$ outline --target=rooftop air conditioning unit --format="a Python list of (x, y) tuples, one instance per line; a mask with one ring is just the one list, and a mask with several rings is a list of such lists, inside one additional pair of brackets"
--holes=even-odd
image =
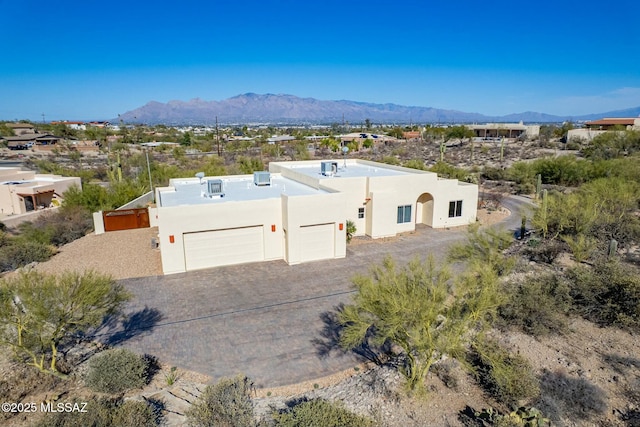
[(324, 176), (332, 176), (336, 174), (338, 170), (338, 163), (336, 162), (328, 161), (325, 161), (321, 162), (321, 174)]
[(223, 183), (222, 180), (218, 179), (209, 179), (211, 180), (207, 180), (207, 197), (211, 198), (214, 197), (224, 197), (223, 187)]
[(253, 173), (254, 179), (254, 184), (257, 186), (270, 186), (271, 182), (270, 172), (266, 171), (257, 171)]

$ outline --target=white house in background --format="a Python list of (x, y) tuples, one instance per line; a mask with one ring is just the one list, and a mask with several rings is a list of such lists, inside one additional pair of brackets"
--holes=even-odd
[(163, 271), (168, 274), (233, 264), (281, 259), (291, 264), (327, 259), (344, 258), (346, 254), (346, 220), (356, 223), (357, 234), (380, 238), (415, 230), (416, 224), (423, 224), (436, 228), (464, 225), (475, 222), (478, 193), (477, 185), (441, 178), (434, 173), (359, 160), (332, 160), (325, 161), (272, 162), (268, 172), (257, 172), (252, 175), (171, 179), (169, 187), (156, 188), (157, 215)]
[(540, 130), (540, 125), (525, 125), (522, 121), (518, 123), (492, 123), (467, 125), (468, 128), (472, 130), (477, 138), (514, 138), (525, 137), (531, 139), (538, 137)]
[(57, 175), (41, 174), (37, 174), (33, 171), (24, 171), (16, 167), (0, 167), (0, 214), (7, 215), (13, 215), (22, 214), (36, 210), (50, 207), (55, 197), (59, 197), (72, 186), (81, 186), (81, 179), (78, 177), (64, 177)]

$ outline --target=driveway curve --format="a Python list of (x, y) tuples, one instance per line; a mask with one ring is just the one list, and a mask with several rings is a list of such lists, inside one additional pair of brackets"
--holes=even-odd
[[(135, 296), (126, 308), (127, 320), (99, 331), (98, 338), (106, 342), (158, 357), (161, 362), (209, 375), (215, 380), (240, 373), (248, 375), (257, 387), (271, 387), (292, 384), (325, 376), (354, 366), (361, 361), (352, 353), (345, 354), (331, 345), (331, 329), (327, 327), (326, 316), (340, 304), (349, 303), (353, 290), (350, 279), (356, 274), (369, 272), (371, 265), (390, 255), (402, 263), (416, 256), (424, 258), (429, 254), (441, 259), (451, 244), (465, 238), (466, 228), (443, 230), (421, 227), (415, 232), (388, 239), (361, 242), (348, 246), (346, 258), (289, 266), (283, 261), (278, 261), (230, 266), (166, 276), (158, 276), (120, 280)], [(528, 203), (518, 198), (506, 198), (503, 203), (513, 214), (495, 226), (513, 230), (520, 227), (520, 209)]]

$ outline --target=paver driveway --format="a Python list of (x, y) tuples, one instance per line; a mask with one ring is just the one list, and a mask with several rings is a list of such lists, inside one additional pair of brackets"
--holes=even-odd
[[(339, 303), (349, 303), (353, 291), (350, 279), (355, 273), (366, 273), (372, 264), (381, 261), (388, 253), (401, 262), (416, 256), (425, 257), (429, 252), (440, 258), (452, 242), (458, 241), (465, 236), (465, 229), (439, 230), (423, 227), (415, 232), (384, 241), (374, 241), (348, 246), (346, 259), (322, 261), (293, 266), (278, 261), (223, 267), (174, 275), (121, 280), (135, 296), (126, 309), (129, 316), (127, 325), (119, 325), (102, 332), (101, 339), (139, 352), (155, 355), (162, 362), (209, 375), (215, 379), (243, 373), (252, 378), (258, 387), (270, 387), (295, 383), (321, 377), (354, 366), (358, 361), (355, 355), (332, 351), (327, 355), (321, 355), (324, 347), (316, 342), (324, 340), (322, 331), (325, 324), (321, 318), (322, 313), (331, 312)], [(513, 215), (500, 225), (513, 230), (519, 224), (519, 215)], [(520, 203), (510, 200), (504, 204), (516, 213)]]

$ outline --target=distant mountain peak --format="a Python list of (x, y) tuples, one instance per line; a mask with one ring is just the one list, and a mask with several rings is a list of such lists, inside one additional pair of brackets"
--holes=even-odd
[(135, 121), (150, 124), (170, 124), (175, 125), (188, 124), (197, 125), (212, 124), (217, 118), (220, 123), (340, 123), (344, 120), (353, 124), (362, 123), (367, 119), (375, 123), (456, 123), (501, 122), (561, 122), (569, 120), (589, 120), (606, 116), (613, 117), (634, 117), (640, 115), (640, 107), (598, 114), (579, 116), (558, 116), (529, 111), (501, 116), (488, 116), (483, 114), (416, 106), (404, 106), (392, 103), (378, 104), (348, 100), (328, 101), (308, 97), (302, 98), (288, 94), (258, 94), (250, 92), (219, 101), (208, 101), (193, 97), (190, 101), (172, 100), (166, 103), (151, 101), (141, 107), (123, 114), (120, 118), (125, 121)]

